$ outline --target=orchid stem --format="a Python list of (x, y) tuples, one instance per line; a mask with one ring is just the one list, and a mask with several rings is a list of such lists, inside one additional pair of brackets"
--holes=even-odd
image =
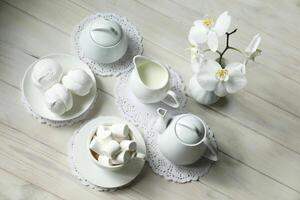
[(218, 53), (221, 57), (221, 52), (217, 50), (216, 53)]
[(230, 35), (236, 32), (237, 30), (237, 28), (231, 32), (230, 33), (226, 32), (226, 45), (225, 49), (221, 52), (217, 51), (217, 52), (220, 56), (219, 60), (219, 64), (220, 64), (222, 68), (226, 68), (225, 67), (222, 62), (223, 60), (223, 56), (228, 49), (231, 49), (236, 50), (240, 52), (239, 50), (233, 47), (229, 46), (229, 41)]
[(242, 51), (236, 48), (232, 47), (228, 47), (228, 49), (231, 49), (236, 51), (244, 55)]

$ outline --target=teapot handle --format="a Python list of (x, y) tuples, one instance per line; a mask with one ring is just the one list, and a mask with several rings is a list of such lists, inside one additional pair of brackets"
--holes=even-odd
[(203, 141), (205, 145), (206, 145), (210, 152), (211, 153), (207, 155), (206, 153), (204, 156), (205, 157), (210, 160), (215, 161), (219, 160), (218, 159), (217, 153), (217, 149), (213, 146), (210, 139), (206, 136)]

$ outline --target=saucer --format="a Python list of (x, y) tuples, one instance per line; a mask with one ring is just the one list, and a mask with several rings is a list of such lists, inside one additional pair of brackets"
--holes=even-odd
[(103, 125), (115, 123), (127, 123), (137, 143), (137, 151), (146, 154), (146, 148), (144, 140), (140, 132), (133, 125), (122, 119), (117, 117), (107, 116), (103, 116), (92, 120), (80, 128), (73, 140), (72, 149), (72, 160), (74, 167), (78, 174), (81, 179), (85, 180), (94, 185), (104, 188), (108, 189), (112, 189), (121, 187), (125, 186), (138, 176), (143, 168), (145, 161), (140, 159), (134, 159), (120, 169), (114, 171), (108, 170), (99, 166), (90, 158), (89, 153), (88, 142), (93, 136), (98, 125)]
[[(52, 121), (56, 121), (60, 122), (74, 119), (79, 117), (85, 113), (92, 105), (95, 101), (97, 94), (96, 81), (93, 73), (86, 64), (75, 57), (67, 54), (51, 54), (41, 58), (30, 65), (26, 71), (23, 78), (21, 88), (23, 96), (33, 112), (41, 117)], [(44, 100), (44, 91), (43, 91), (36, 87), (32, 81), (31, 76), (34, 65), (40, 60), (45, 58), (49, 58), (54, 60), (58, 62), (62, 66), (64, 75), (66, 75), (69, 70), (76, 69), (81, 69), (85, 71), (91, 78), (93, 82), (93, 86), (90, 92), (86, 96), (82, 96), (73, 95), (73, 105), (72, 109), (62, 115), (58, 115), (52, 112), (48, 109)]]

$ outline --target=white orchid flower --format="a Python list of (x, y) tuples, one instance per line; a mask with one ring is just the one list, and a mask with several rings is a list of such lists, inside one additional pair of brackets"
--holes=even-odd
[(190, 30), (188, 38), (191, 44), (194, 45), (202, 44), (207, 42), (209, 49), (214, 52), (218, 49), (218, 37), (220, 37), (224, 35), (227, 31), (230, 25), (231, 21), (231, 16), (229, 15), (227, 10), (220, 15), (216, 21), (216, 22), (211, 18), (205, 18), (201, 20), (194, 21), (194, 25)]
[(245, 50), (245, 55), (248, 60), (256, 61), (255, 60), (255, 58), (260, 55), (261, 55), (261, 51), (258, 47), (261, 41), (261, 36), (258, 34), (254, 36), (249, 44)]
[(201, 57), (204, 55), (201, 53), (201, 49), (198, 47), (200, 46), (192, 45), (190, 49), (191, 57), (191, 59), (195, 59), (199, 57)]
[(201, 55), (195, 58), (191, 58), (191, 63), (192, 69), (194, 73), (198, 73), (203, 67), (205, 64), (207, 60), (204, 56), (203, 54), (199, 54)]
[(199, 47), (200, 46), (196, 46), (192, 45), (191, 49), (190, 47), (191, 55), (191, 63), (192, 69), (194, 73), (198, 73), (204, 63), (205, 59), (206, 60), (203, 53)]
[[(245, 54), (244, 54), (246, 58), (244, 62), (245, 65), (244, 66), (248, 63), (249, 60), (255, 61), (255, 58), (260, 55), (261, 55), (262, 50), (261, 52), (260, 48), (259, 50), (258, 47), (261, 42), (261, 36), (258, 34), (256, 34), (252, 39), (251, 41), (245, 50)], [(244, 73), (246, 73), (246, 68), (244, 67), (243, 72)]]
[(245, 50), (246, 56), (250, 57), (252, 54), (256, 52), (261, 41), (261, 39), (260, 34), (258, 34), (254, 36), (249, 44)]
[(229, 93), (235, 93), (240, 90), (246, 85), (247, 81), (245, 75), (242, 71), (243, 67), (244, 69), (244, 64), (240, 63), (232, 63), (228, 64), (225, 68), (222, 68), (219, 63), (213, 60), (207, 60), (205, 64), (202, 69), (201, 69), (197, 75), (197, 78), (198, 82), (205, 90), (210, 91), (214, 91), (214, 92), (217, 96), (222, 97), (228, 94)]

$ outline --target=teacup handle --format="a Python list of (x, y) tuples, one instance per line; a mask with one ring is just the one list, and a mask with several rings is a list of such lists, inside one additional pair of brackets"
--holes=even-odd
[[(178, 108), (180, 105), (178, 98), (175, 92), (174, 92), (170, 90), (167, 92), (167, 96), (161, 101), (164, 103), (174, 108)], [(173, 103), (172, 101), (168, 101), (167, 98), (169, 96), (173, 99)]]
[(136, 152), (132, 155), (132, 158), (144, 160), (146, 159), (146, 155), (142, 153)]
[(205, 137), (203, 141), (205, 145), (206, 145), (210, 152), (211, 153), (207, 155), (206, 153), (204, 156), (205, 157), (210, 160), (215, 161), (219, 160), (218, 159), (217, 154), (217, 149), (212, 145), (211, 140), (207, 137)]

